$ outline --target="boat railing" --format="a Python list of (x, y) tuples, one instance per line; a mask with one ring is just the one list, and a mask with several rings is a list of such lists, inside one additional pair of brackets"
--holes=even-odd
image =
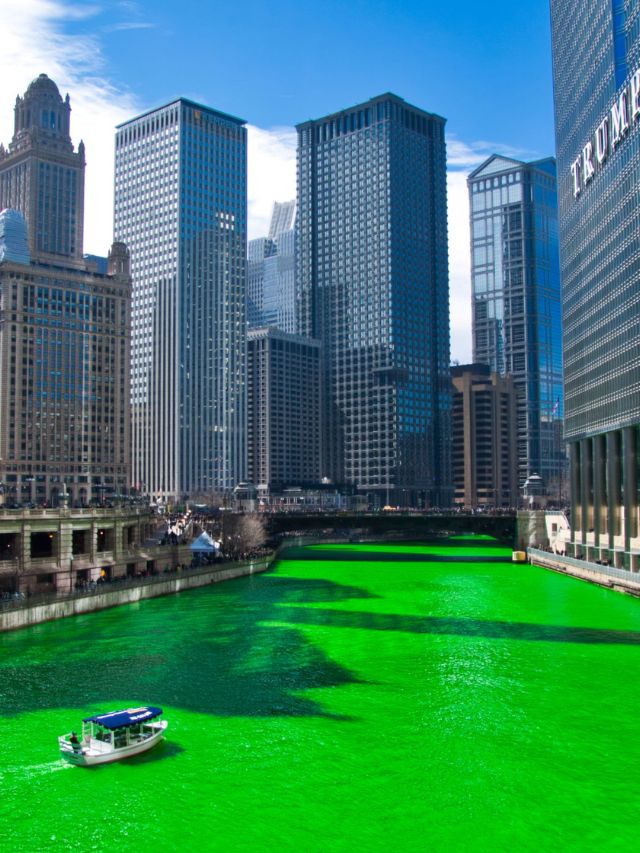
[(87, 742), (87, 747), (93, 752), (99, 752), (104, 753), (113, 751), (113, 744), (109, 741), (105, 741), (98, 739), (94, 734)]

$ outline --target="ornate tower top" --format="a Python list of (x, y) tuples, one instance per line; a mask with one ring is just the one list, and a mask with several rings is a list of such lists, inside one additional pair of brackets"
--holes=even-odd
[(30, 83), (23, 97), (17, 96), (15, 107), (14, 136), (9, 148), (11, 153), (20, 150), (34, 142), (42, 142), (59, 151), (73, 152), (73, 146), (70, 136), (70, 104), (69, 95), (63, 100), (56, 84), (45, 74), (41, 74)]
[(50, 259), (55, 256), (81, 261), (83, 252), (84, 192), (85, 153), (84, 146), (81, 142), (75, 152), (70, 134), (70, 102), (68, 94), (63, 100), (56, 84), (45, 74), (41, 74), (28, 85), (25, 94), (16, 98), (14, 114), (14, 133), (8, 152), (0, 147), (0, 208), (13, 208), (21, 211), (27, 223), (31, 256), (35, 258), (45, 255)]

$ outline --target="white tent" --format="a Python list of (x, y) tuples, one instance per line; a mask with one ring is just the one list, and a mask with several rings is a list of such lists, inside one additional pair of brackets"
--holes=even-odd
[(191, 551), (195, 553), (216, 553), (219, 549), (219, 543), (215, 542), (208, 533), (204, 532), (192, 542), (190, 546)]

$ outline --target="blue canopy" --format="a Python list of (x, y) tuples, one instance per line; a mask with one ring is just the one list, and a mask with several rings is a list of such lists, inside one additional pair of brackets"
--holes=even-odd
[(112, 712), (106, 714), (85, 718), (83, 722), (92, 722), (111, 730), (141, 723), (155, 718), (159, 716), (163, 713), (161, 708), (148, 706)]

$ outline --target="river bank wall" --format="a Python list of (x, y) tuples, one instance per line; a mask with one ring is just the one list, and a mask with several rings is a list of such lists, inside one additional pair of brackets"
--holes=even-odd
[(630, 572), (610, 566), (606, 566), (585, 561), (562, 555), (550, 553), (533, 548), (528, 548), (527, 552), (529, 563), (542, 567), (621, 592), (640, 597), (640, 574)]
[(27, 603), (19, 607), (0, 611), (0, 632), (10, 631), (54, 620), (93, 612), (122, 605), (134, 603), (145, 599), (174, 594), (183, 591), (266, 571), (272, 565), (275, 555), (273, 554), (264, 558), (240, 563), (228, 563), (203, 571), (196, 570), (148, 579), (144, 582), (133, 582), (117, 589), (109, 588), (103, 591), (75, 595), (48, 602), (35, 604), (31, 606)]

